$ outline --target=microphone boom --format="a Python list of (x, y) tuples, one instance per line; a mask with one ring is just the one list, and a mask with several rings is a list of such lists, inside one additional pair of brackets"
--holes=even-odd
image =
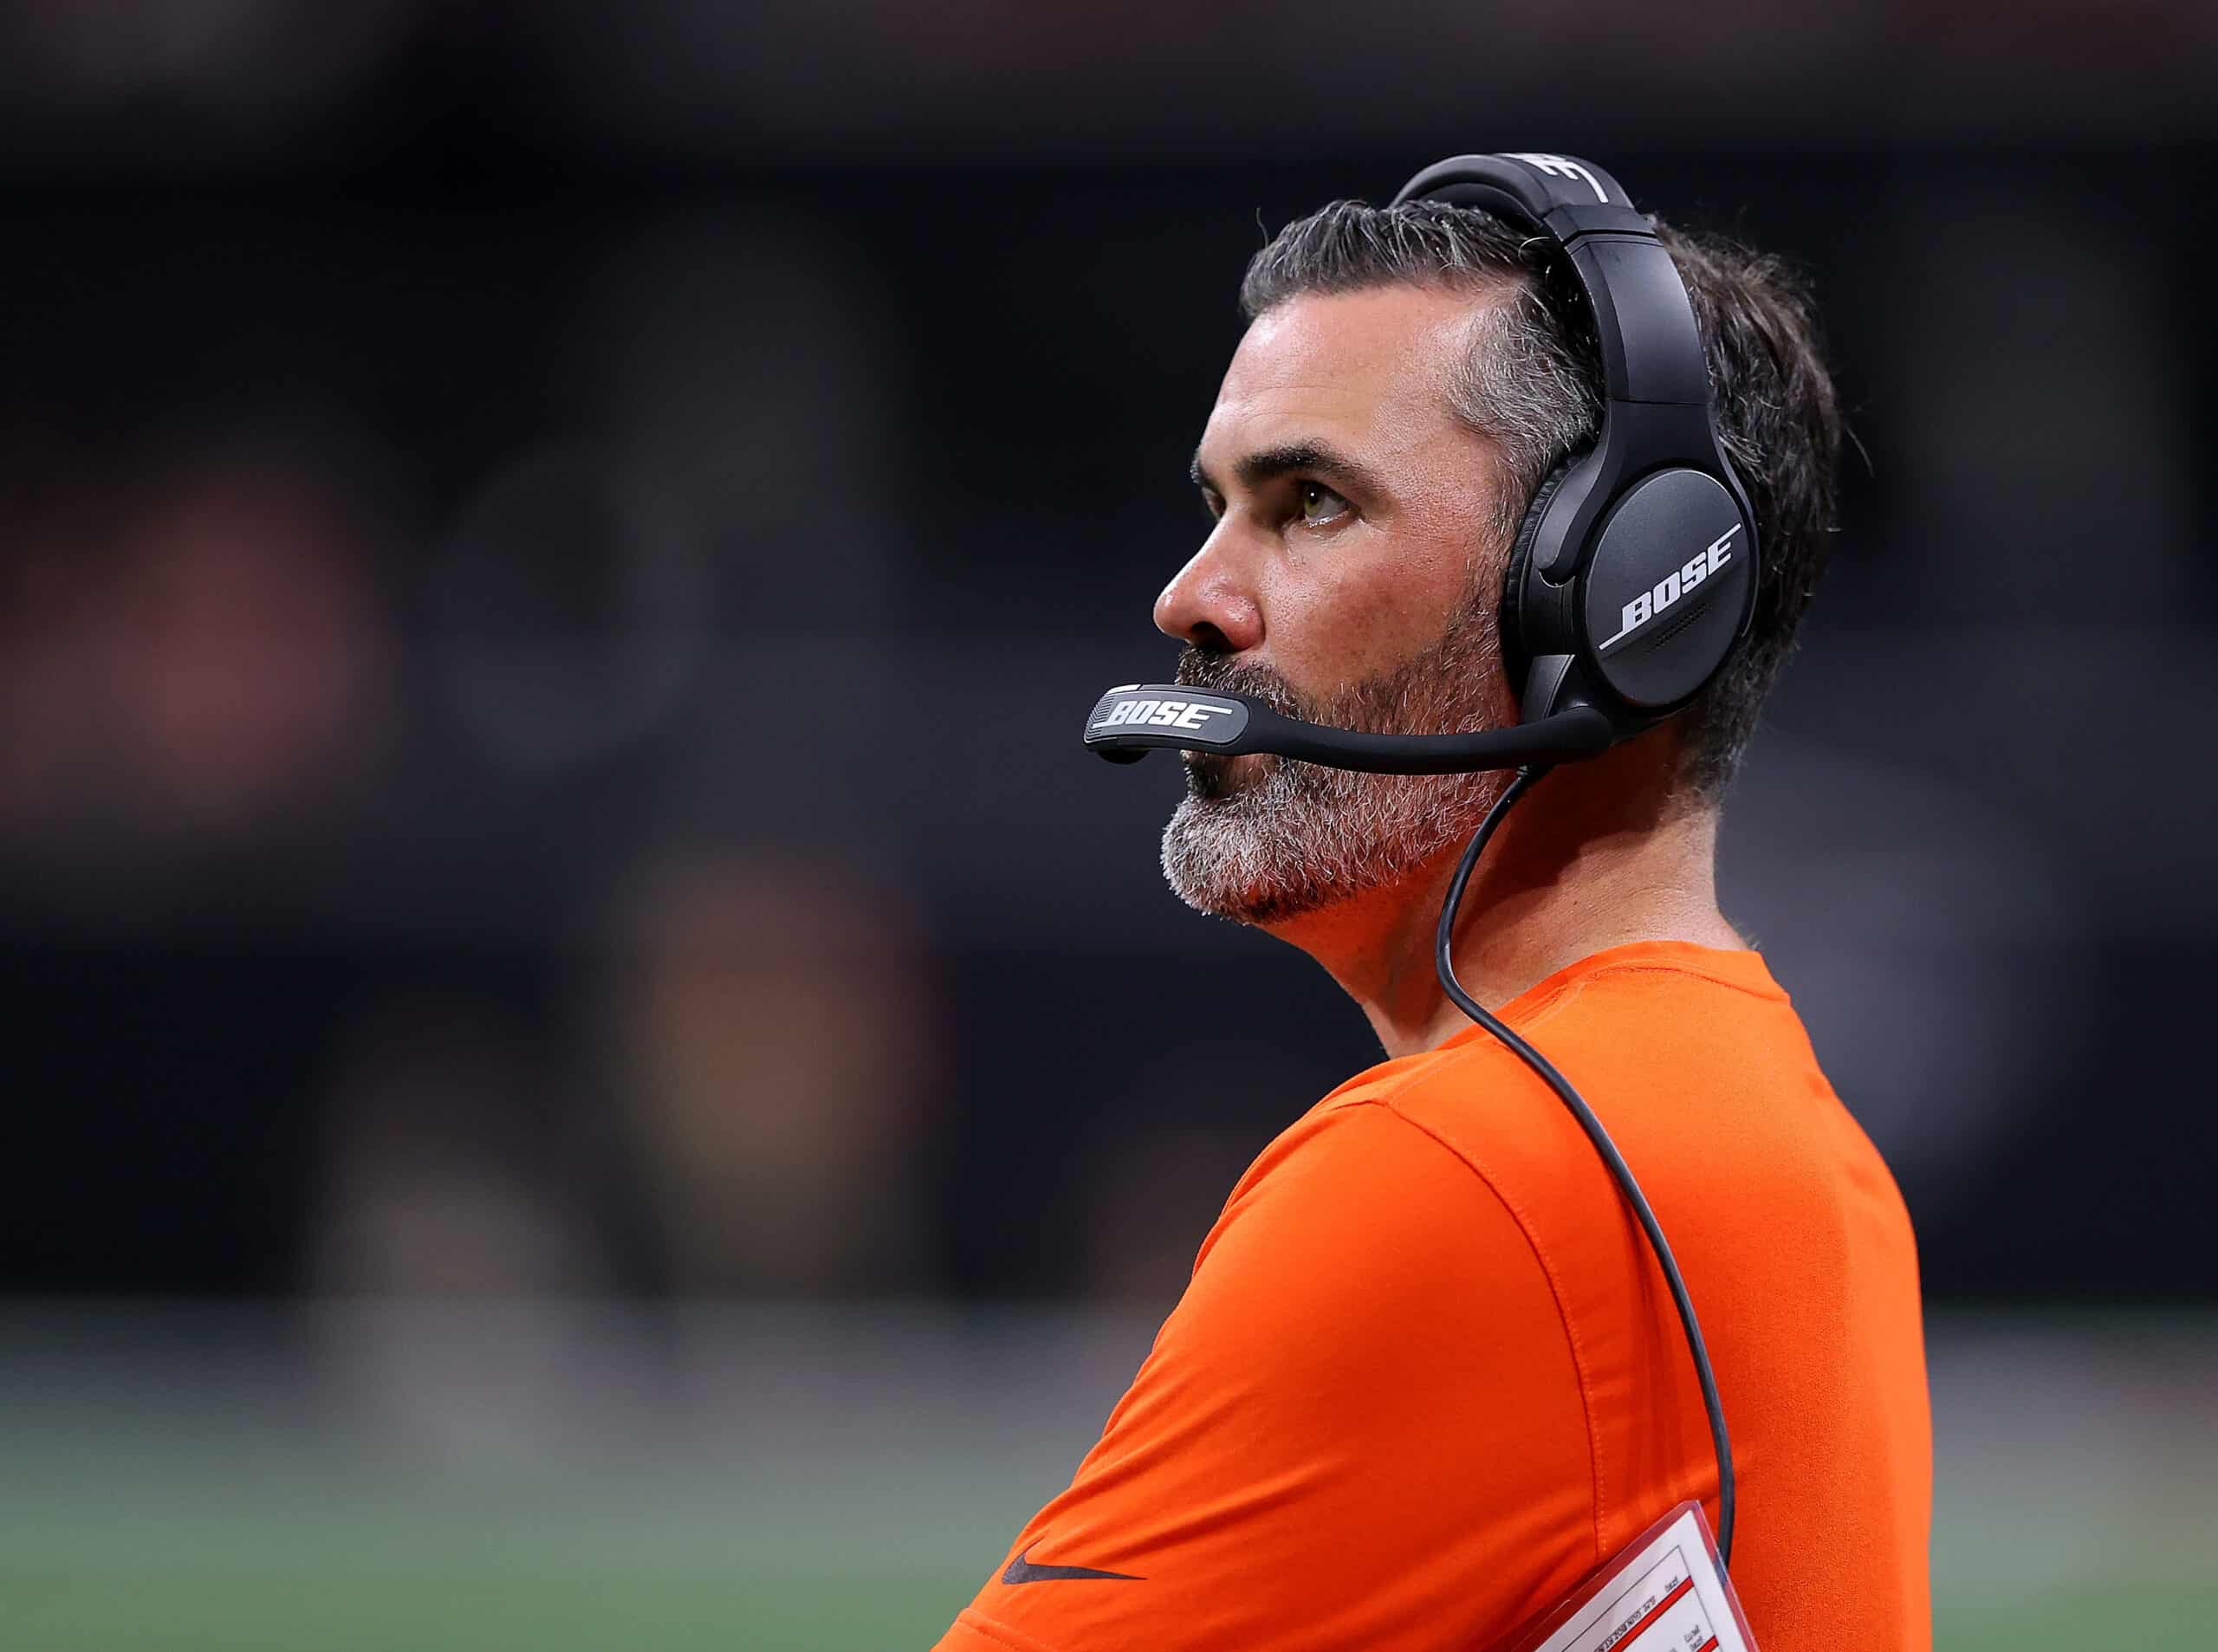
[(1599, 754), (1612, 742), (1610, 724), (1600, 710), (1576, 703), (1535, 722), (1504, 728), (1437, 735), (1374, 735), (1289, 718), (1252, 696), (1167, 684), (1135, 684), (1116, 687), (1103, 695), (1086, 720), (1085, 745), (1110, 761), (1130, 762), (1155, 748), (1209, 751), (1228, 755), (1268, 753), (1339, 768), (1372, 773), (1426, 774), (1487, 771), (1573, 761)]

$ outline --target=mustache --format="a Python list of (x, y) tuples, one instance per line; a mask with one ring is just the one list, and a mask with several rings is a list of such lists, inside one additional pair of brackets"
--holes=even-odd
[(1311, 709), (1292, 686), (1273, 671), (1251, 663), (1242, 663), (1224, 653), (1207, 651), (1190, 645), (1179, 655), (1174, 681), (1182, 687), (1252, 696), (1281, 714), (1314, 721)]
[[(1314, 721), (1313, 710), (1287, 682), (1276, 673), (1255, 664), (1239, 662), (1225, 653), (1208, 651), (1190, 645), (1180, 654), (1174, 679), (1180, 687), (1248, 695), (1283, 715)], [(1221, 802), (1237, 797), (1245, 790), (1232, 779), (1235, 758), (1220, 754), (1190, 750), (1181, 753), (1190, 795), (1203, 801)], [(1258, 760), (1266, 772), (1283, 780), (1287, 766), (1274, 755)]]

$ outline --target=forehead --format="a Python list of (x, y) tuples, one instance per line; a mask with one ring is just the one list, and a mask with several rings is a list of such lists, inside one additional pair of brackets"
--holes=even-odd
[(1473, 316), (1494, 300), (1485, 294), (1394, 286), (1346, 293), (1300, 295), (1273, 308), (1249, 325), (1225, 375), (1202, 444), (1205, 463), (1219, 448), (1245, 450), (1322, 435), (1383, 455), (1410, 443), (1429, 441), (1457, 424), (1447, 396), (1449, 370), (1462, 356)]

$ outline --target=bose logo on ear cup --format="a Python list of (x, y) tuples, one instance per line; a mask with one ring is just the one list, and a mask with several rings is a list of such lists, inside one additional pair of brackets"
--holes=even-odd
[(1728, 545), (1744, 526), (1737, 522), (1703, 551), (1621, 608), (1621, 629), (1598, 646), (1605, 651), (1620, 644), (1719, 571), (1732, 558)]

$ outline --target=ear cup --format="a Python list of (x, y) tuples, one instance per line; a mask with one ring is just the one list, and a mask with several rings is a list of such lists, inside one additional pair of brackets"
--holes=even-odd
[(1753, 533), (1733, 494), (1715, 477), (1689, 466), (1651, 472), (1614, 502), (1600, 525), (1579, 583), (1586, 672), (1639, 715), (1651, 719), (1684, 704), (1711, 678), (1747, 626), (1758, 562)]
[(1514, 692), (1521, 692), (1531, 662), (1526, 629), (1525, 596), (1531, 552), (1553, 498), (1582, 454), (1575, 452), (1550, 471), (1536, 487), (1514, 537), (1506, 567), (1501, 614), (1501, 636), (1505, 667)]

